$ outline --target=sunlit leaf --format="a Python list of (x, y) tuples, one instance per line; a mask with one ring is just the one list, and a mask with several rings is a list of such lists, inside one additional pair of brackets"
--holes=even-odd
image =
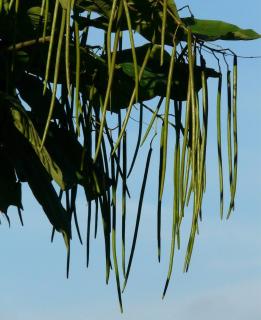
[(226, 22), (215, 20), (205, 20), (190, 18), (183, 18), (183, 22), (190, 27), (194, 35), (198, 38), (206, 41), (225, 40), (252, 40), (257, 39), (261, 37), (261, 35), (251, 29), (242, 29), (235, 25)]

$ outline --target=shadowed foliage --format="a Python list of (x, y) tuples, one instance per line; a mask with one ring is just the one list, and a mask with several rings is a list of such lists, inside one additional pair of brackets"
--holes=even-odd
[[(203, 197), (206, 187), (206, 153), (208, 126), (208, 78), (217, 78), (217, 129), (220, 193), (220, 217), (224, 217), (221, 120), (221, 82), (225, 77), (227, 82), (227, 122), (227, 135), (230, 195), (227, 212), (228, 218), (234, 208), (237, 177), (237, 56), (229, 50), (218, 47), (212, 42), (218, 40), (253, 40), (261, 37), (255, 31), (242, 29), (232, 24), (220, 21), (198, 19), (193, 16), (182, 17), (173, 0), (32, 0), (0, 0), (0, 198), (0, 209), (9, 221), (7, 213), (9, 206), (16, 206), (21, 220), (22, 200), (21, 185), (27, 182), (34, 196), (41, 206), (55, 231), (62, 233), (68, 252), (68, 270), (70, 251), (71, 229), (73, 216), (81, 242), (76, 210), (77, 187), (83, 188), (88, 206), (87, 266), (89, 262), (90, 222), (93, 217), (97, 228), (99, 213), (104, 235), (107, 283), (112, 265), (115, 273), (120, 305), (122, 310), (121, 293), (127, 283), (135, 250), (145, 191), (156, 132), (152, 127), (157, 119), (161, 121), (159, 155), (157, 225), (158, 260), (161, 260), (161, 208), (164, 191), (169, 145), (170, 128), (174, 128), (175, 145), (173, 174), (173, 214), (171, 248), (168, 273), (163, 295), (165, 295), (171, 275), (175, 248), (180, 246), (180, 230), (187, 203), (192, 202), (193, 214), (184, 267), (184, 271), (188, 270), (201, 212)], [(132, 191), (128, 189), (128, 179), (137, 158), (140, 148), (148, 140), (149, 149), (142, 182), (135, 226), (129, 259), (125, 250), (126, 219), (126, 200)], [(128, 145), (126, 132), (134, 107), (139, 111), (139, 129), (135, 151), (131, 158), (131, 167), (127, 166)], [(121, 192), (121, 249), (122, 277), (118, 265), (116, 232), (119, 188)], [(95, 45), (90, 45), (89, 32), (100, 29), (104, 36), (98, 39)], [(146, 112), (152, 117), (144, 131), (142, 114)], [(227, 76), (223, 77), (220, 60), (224, 58)], [(210, 54), (217, 62), (207, 65), (206, 54)], [(144, 40), (137, 45), (137, 34)], [(232, 66), (227, 62), (232, 55)], [(151, 99), (153, 107), (146, 106)]]

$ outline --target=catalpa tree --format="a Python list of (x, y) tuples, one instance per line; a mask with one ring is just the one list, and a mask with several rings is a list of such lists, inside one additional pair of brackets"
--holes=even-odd
[[(229, 216), (234, 208), (237, 180), (237, 55), (230, 50), (215, 46), (215, 40), (253, 40), (261, 37), (254, 30), (244, 30), (232, 24), (220, 21), (198, 19), (191, 14), (183, 17), (184, 10), (178, 10), (173, 0), (19, 0), (0, 0), (0, 146), (1, 177), (0, 182), (0, 211), (9, 219), (7, 211), (10, 206), (16, 206), (22, 223), (22, 183), (28, 183), (33, 195), (42, 207), (53, 228), (53, 233), (60, 232), (64, 239), (68, 254), (67, 274), (69, 270), (71, 228), (73, 219), (81, 242), (81, 238), (76, 212), (77, 189), (83, 188), (88, 203), (87, 254), (87, 266), (89, 262), (90, 228), (91, 216), (95, 219), (96, 232), (99, 214), (104, 235), (106, 270), (106, 279), (108, 283), (111, 267), (115, 271), (119, 301), (122, 309), (121, 291), (126, 287), (136, 244), (143, 201), (155, 136), (159, 134), (158, 188), (155, 192), (159, 204), (155, 210), (157, 225), (158, 260), (161, 258), (161, 211), (166, 173), (169, 145), (174, 143), (173, 190), (173, 211), (171, 248), (168, 273), (163, 295), (165, 295), (171, 275), (175, 248), (180, 246), (180, 231), (187, 204), (191, 202), (193, 208), (191, 227), (185, 258), (184, 271), (188, 270), (194, 242), (202, 212), (202, 203), (207, 184), (206, 165), (206, 152), (208, 128), (208, 78), (215, 78), (217, 85), (216, 94), (217, 154), (219, 166), (220, 206), (220, 216)], [(126, 200), (131, 194), (128, 182), (139, 152), (145, 153), (146, 161), (139, 199), (133, 239), (125, 239), (126, 221)], [(222, 160), (221, 109), (222, 81), (227, 84), (226, 97), (227, 144), (230, 194), (230, 201), (224, 205)], [(139, 129), (137, 135), (136, 147), (128, 162), (127, 130), (133, 112), (138, 113)], [(116, 219), (119, 200), (121, 204), (121, 235), (120, 239), (122, 276), (119, 271), (117, 256)], [(101, 35), (94, 44), (90, 42), (89, 31), (99, 29)], [(125, 242), (130, 240), (131, 248), (126, 259)], [(150, 115), (150, 122), (144, 126), (143, 114)], [(174, 130), (174, 140), (169, 141), (170, 130)], [(156, 121), (160, 124), (159, 132), (153, 128)], [(212, 55), (210, 66), (205, 55)]]

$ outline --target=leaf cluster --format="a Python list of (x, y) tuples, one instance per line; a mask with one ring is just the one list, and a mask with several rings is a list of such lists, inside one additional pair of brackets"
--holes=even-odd
[[(212, 42), (218, 40), (253, 40), (261, 37), (255, 31), (242, 29), (232, 24), (220, 21), (197, 19), (193, 16), (181, 17), (174, 0), (32, 0), (0, 0), (0, 149), (0, 209), (9, 220), (7, 213), (9, 206), (16, 206), (22, 222), (22, 183), (27, 182), (34, 196), (41, 205), (54, 230), (62, 233), (67, 247), (69, 263), (72, 219), (74, 218), (80, 241), (82, 241), (77, 219), (76, 200), (79, 187), (83, 188), (88, 205), (87, 248), (87, 266), (89, 262), (90, 229), (91, 217), (95, 218), (95, 234), (100, 212), (105, 244), (106, 278), (108, 282), (113, 260), (120, 304), (122, 309), (120, 275), (117, 257), (116, 216), (118, 191), (121, 187), (122, 216), (121, 231), (123, 289), (127, 283), (136, 244), (146, 184), (150, 168), (153, 140), (151, 132), (157, 118), (161, 123), (159, 153), (157, 227), (158, 258), (161, 259), (161, 209), (165, 182), (169, 145), (168, 141), (170, 127), (175, 129), (175, 148), (173, 172), (173, 212), (172, 235), (169, 268), (163, 295), (165, 295), (172, 271), (175, 247), (180, 247), (180, 229), (186, 205), (192, 198), (193, 212), (191, 228), (183, 270), (188, 271), (194, 242), (202, 212), (202, 201), (206, 186), (206, 154), (208, 123), (208, 78), (218, 79), (217, 98), (217, 136), (220, 182), (220, 212), (222, 218), (224, 208), (221, 133), (221, 106), (222, 70), (218, 59), (225, 58), (227, 91), (227, 132), (230, 185), (230, 201), (228, 207), (228, 217), (234, 207), (237, 176), (237, 58), (234, 52), (232, 79), (229, 65), (226, 60), (228, 51), (214, 47)], [(137, 211), (136, 224), (129, 259), (126, 259), (125, 242), (127, 199), (130, 194), (127, 184), (141, 146), (151, 137)], [(127, 128), (134, 106), (139, 110), (139, 129), (136, 146), (129, 169), (127, 159)], [(97, 45), (90, 45), (89, 32), (100, 29), (105, 38), (97, 40)], [(204, 53), (210, 53), (217, 60), (217, 68), (207, 66)], [(143, 112), (151, 113), (151, 121), (143, 134)], [(143, 38), (145, 45), (136, 45), (137, 33)], [(159, 100), (157, 106), (152, 108), (146, 104), (153, 99)], [(116, 119), (117, 131), (110, 123), (111, 116)], [(124, 38), (128, 39), (129, 47), (123, 48)], [(170, 115), (174, 115), (174, 124), (170, 120)]]

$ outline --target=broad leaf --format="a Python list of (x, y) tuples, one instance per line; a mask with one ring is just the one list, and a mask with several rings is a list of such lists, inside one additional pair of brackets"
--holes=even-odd
[[(129, 2), (129, 11), (131, 20), (132, 28), (136, 31), (140, 33), (144, 38), (151, 42), (154, 37), (153, 43), (161, 44), (161, 40), (162, 12), (163, 9), (161, 4), (156, 0), (133, 0)], [(104, 11), (98, 10), (101, 15), (97, 18), (93, 19), (89, 19), (81, 16), (73, 16), (78, 22), (81, 29), (85, 28), (87, 26), (91, 26), (105, 30), (108, 30), (109, 17), (108, 13)], [(165, 43), (169, 45), (173, 45), (173, 37), (177, 26), (176, 21), (172, 18), (168, 14), (166, 24), (166, 28)], [(172, 0), (167, 1), (169, 10), (176, 16), (176, 20), (180, 20), (175, 4)], [(120, 29), (123, 31), (127, 31), (128, 29), (127, 21), (125, 15), (123, 14), (120, 25)], [(113, 24), (112, 29), (114, 33), (116, 30), (116, 24)], [(97, 4), (98, 1), (91, 1), (93, 3)], [(177, 39), (180, 37), (178, 35)]]
[(42, 207), (49, 220), (56, 230), (62, 232), (67, 245), (71, 235), (69, 214), (68, 214), (63, 207), (59, 198), (51, 182), (51, 178), (34, 151), (31, 144), (25, 138), (9, 121), (6, 121), (3, 130), (3, 141), (8, 157), (9, 163), (12, 163), (20, 180), (28, 182), (34, 196)]
[(203, 20), (191, 18), (185, 18), (181, 20), (186, 24), (186, 25), (190, 27), (193, 34), (197, 36), (199, 39), (207, 41), (224, 40), (252, 40), (257, 39), (261, 37), (261, 35), (257, 33), (251, 29), (242, 29), (235, 25), (221, 21), (215, 20)]
[[(93, 160), (85, 154), (83, 159), (84, 151), (82, 146), (76, 138), (68, 131), (58, 127), (54, 124), (51, 124), (46, 142), (46, 147), (51, 156), (59, 166), (67, 179), (83, 186), (89, 200), (95, 199), (100, 195), (107, 191), (111, 184), (111, 180), (105, 174), (102, 168), (97, 163), (93, 164)], [(95, 184), (95, 179), (99, 186), (100, 192), (97, 191)]]
[[(112, 5), (112, 1), (110, 0), (104, 1), (106, 0), (77, 0), (75, 4), (77, 9), (83, 10), (86, 11), (93, 11), (100, 14), (104, 15), (108, 17), (110, 16), (111, 7)], [(66, 0), (61, 0), (64, 1)]]
[[(45, 95), (43, 95), (43, 90), (44, 86), (42, 81), (36, 77), (26, 73), (23, 73), (17, 83), (17, 87), (19, 91), (21, 97), (31, 108), (34, 115), (43, 123), (45, 123), (47, 119), (51, 102), (52, 94), (52, 90), (46, 89)], [(61, 121), (65, 121), (65, 115), (63, 107), (60, 103), (56, 97), (55, 101), (54, 110), (52, 119), (58, 119)]]
[[(160, 65), (160, 46), (155, 45), (152, 49), (151, 55), (140, 82), (138, 102), (152, 99), (157, 96), (166, 97), (168, 71), (169, 70), (170, 56), (166, 51), (164, 54), (164, 63), (162, 67)], [(111, 111), (117, 112), (123, 108), (127, 108), (134, 88), (135, 80), (135, 72), (132, 57), (131, 50), (127, 49), (119, 53), (117, 60), (118, 63), (115, 71), (114, 82), (112, 88), (112, 92), (118, 94), (112, 94), (111, 99)], [(171, 94), (171, 98), (179, 101), (183, 101), (187, 99), (187, 93), (189, 74), (188, 64), (180, 62), (175, 64)], [(96, 71), (96, 77), (94, 80), (94, 85), (96, 89), (96, 99), (95, 104), (98, 104), (99, 95), (104, 96), (108, 79), (103, 74), (107, 74), (105, 62), (100, 61), (96, 61), (96, 66), (98, 71)], [(141, 65), (149, 45), (144, 45), (136, 49), (137, 60), (139, 69)], [(201, 74), (202, 68), (198, 66), (195, 66), (195, 90), (199, 91), (202, 86)], [(207, 68), (205, 69), (206, 77), (218, 77), (219, 73), (212, 69)]]
[(63, 190), (70, 185), (71, 185), (71, 181), (67, 181), (65, 180), (62, 172), (57, 164), (53, 160), (44, 146), (42, 149), (40, 148), (41, 144), (41, 140), (32, 122), (24, 110), (16, 100), (9, 97), (7, 101), (5, 98), (5, 103), (9, 106), (12, 118), (13, 118), (13, 123), (16, 128), (28, 141), (31, 145), (46, 170), (50, 175), (58, 184)]

